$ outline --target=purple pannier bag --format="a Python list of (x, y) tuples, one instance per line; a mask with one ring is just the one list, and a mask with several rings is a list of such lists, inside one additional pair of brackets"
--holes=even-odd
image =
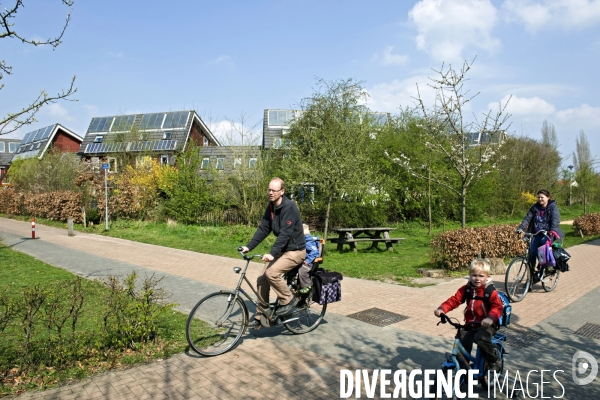
[(543, 246), (538, 247), (538, 252), (537, 256), (539, 265), (540, 267), (545, 266), (549, 266), (556, 267), (556, 261), (550, 244), (548, 240)]

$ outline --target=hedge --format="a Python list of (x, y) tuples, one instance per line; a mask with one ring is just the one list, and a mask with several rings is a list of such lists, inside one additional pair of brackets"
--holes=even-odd
[(576, 218), (573, 223), (575, 233), (576, 232), (581, 232), (582, 234), (587, 236), (592, 235), (600, 234), (600, 213), (596, 213), (592, 214), (586, 214)]
[(514, 233), (518, 225), (499, 225), (485, 228), (467, 228), (447, 232), (431, 240), (432, 259), (433, 263), (439, 266), (453, 270), (457, 270), (461, 268), (466, 268), (474, 258), (480, 257), (487, 258), (503, 258), (512, 257), (525, 252), (526, 246), (519, 236)]
[(70, 217), (77, 223), (82, 223), (83, 219), (81, 208), (83, 204), (83, 196), (81, 192), (67, 191), (62, 191), (42, 193), (20, 192), (10, 188), (0, 190), (0, 213), (16, 215), (28, 215), (46, 218), (50, 220), (63, 221), (67, 221)]

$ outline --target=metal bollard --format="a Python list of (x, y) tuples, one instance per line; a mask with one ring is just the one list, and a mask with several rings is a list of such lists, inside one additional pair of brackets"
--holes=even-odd
[(32, 217), (32, 222), (31, 220), (32, 226), (32, 239), (33, 239), (37, 238), (35, 236), (35, 217)]

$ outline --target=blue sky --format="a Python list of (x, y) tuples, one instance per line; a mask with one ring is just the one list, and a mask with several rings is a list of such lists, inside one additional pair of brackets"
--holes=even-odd
[[(67, 86), (72, 75), (77, 75), (77, 102), (58, 102), (40, 111), (37, 123), (9, 136), (22, 137), (25, 133), (58, 122), (83, 136), (92, 117), (143, 112), (196, 109), (218, 132), (226, 119), (235, 120), (245, 112), (249, 126), (261, 121), (264, 108), (294, 108), (314, 90), (316, 77), (327, 79), (352, 78), (363, 82), (370, 96), (368, 104), (372, 110), (393, 112), (414, 104), (417, 83), (422, 89), (444, 62), (455, 67), (477, 56), (467, 87), (478, 94), (470, 108), (477, 116), (513, 95), (509, 105), (511, 132), (539, 139), (543, 119), (555, 125), (563, 156), (569, 156), (575, 147), (575, 136), (584, 129), (594, 154), (600, 157), (600, 81), (597, 70), (600, 59), (600, 0), (506, 0), (336, 1), (178, 1), (74, 1), (72, 20), (58, 49), (26, 46), (8, 38), (0, 41), (1, 58), (13, 67), (13, 75), (3, 78), (4, 87), (0, 93), (0, 110), (2, 114), (22, 108), (43, 88), (52, 94)], [(47, 38), (57, 33), (69, 9), (56, 0), (28, 0), (18, 15), (15, 28), (27, 38)], [(432, 94), (424, 90), (423, 97), (432, 105)]]

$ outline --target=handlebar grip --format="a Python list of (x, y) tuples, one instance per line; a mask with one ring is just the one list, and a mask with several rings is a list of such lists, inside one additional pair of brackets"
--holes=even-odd
[(240, 252), (242, 252), (243, 248), (242, 246), (239, 246), (237, 250)]

